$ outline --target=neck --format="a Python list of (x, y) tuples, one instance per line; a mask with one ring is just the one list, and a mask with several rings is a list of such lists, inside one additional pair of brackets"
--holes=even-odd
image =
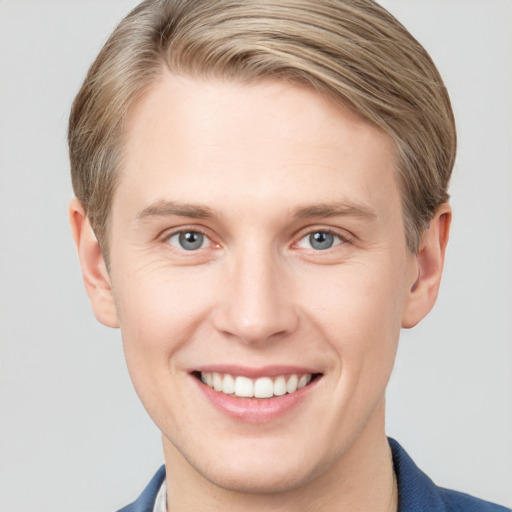
[(397, 512), (398, 498), (390, 449), (384, 431), (384, 404), (376, 413), (379, 417), (379, 430), (370, 424), (357, 438), (338, 459), (333, 461), (324, 471), (304, 482), (299, 482), (295, 487), (271, 493), (242, 492), (221, 487), (206, 478), (192, 466), (168, 440), (164, 439), (164, 450), (167, 472), (168, 498), (168, 512), (205, 512), (221, 510), (228, 512), (243, 510), (247, 512), (254, 512), (264, 510), (271, 512), (294, 512), (299, 509), (308, 512), (349, 512)]

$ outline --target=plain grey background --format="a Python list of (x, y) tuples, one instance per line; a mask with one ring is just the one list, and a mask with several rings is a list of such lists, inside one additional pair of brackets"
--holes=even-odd
[[(90, 63), (115, 24), (137, 2), (126, 0), (0, 0), (0, 508), (1, 512), (111, 511), (135, 498), (162, 461), (159, 434), (138, 402), (125, 369), (119, 332), (105, 328), (95, 321), (82, 285), (80, 271), (67, 222), (67, 203), (71, 196), (65, 137), (68, 109)], [(451, 188), (454, 219), (443, 284), (437, 306), (420, 326), (404, 333), (388, 395), (388, 433), (400, 440), (421, 468), (439, 484), (512, 506), (512, 1), (506, 0), (388, 0), (383, 2), (425, 46), (438, 65), (450, 90), (458, 123), (460, 146)]]

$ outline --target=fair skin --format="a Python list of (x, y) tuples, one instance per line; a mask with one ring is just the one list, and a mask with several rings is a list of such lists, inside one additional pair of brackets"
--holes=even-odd
[[(441, 205), (422, 238), (418, 254), (411, 254), (406, 245), (393, 143), (386, 134), (307, 88), (276, 80), (265, 80), (250, 85), (212, 79), (203, 81), (173, 76), (165, 71), (128, 117), (123, 169), (113, 200), (109, 245), (111, 266), (107, 273), (98, 244), (79, 201), (71, 201), (70, 216), (89, 297), (99, 322), (121, 329), (128, 368), (141, 401), (162, 432), (169, 490), (168, 510), (380, 511), (396, 510), (392, 465), (384, 427), (384, 396), (402, 327), (412, 327), (430, 311), (437, 297), (451, 213), (448, 205)], [(235, 397), (230, 389), (214, 390), (208, 382), (214, 372), (274, 383), (302, 377), (311, 382), (296, 391), (267, 398)]]

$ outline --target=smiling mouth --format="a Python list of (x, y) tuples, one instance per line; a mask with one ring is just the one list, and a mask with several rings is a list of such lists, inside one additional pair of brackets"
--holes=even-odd
[(220, 393), (236, 397), (245, 398), (259, 398), (263, 399), (277, 397), (288, 394), (292, 394), (305, 387), (322, 375), (313, 373), (301, 374), (284, 375), (273, 377), (261, 377), (253, 379), (245, 376), (238, 376), (214, 372), (194, 372), (195, 377), (199, 379), (202, 383)]

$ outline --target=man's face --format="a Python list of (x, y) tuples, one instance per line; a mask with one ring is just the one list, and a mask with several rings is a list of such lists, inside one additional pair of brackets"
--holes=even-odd
[[(163, 433), (165, 452), (171, 459), (223, 487), (242, 490), (274, 491), (295, 488), (340, 466), (357, 443), (382, 436), (384, 392), (392, 368), (405, 306), (417, 266), (406, 245), (392, 143), (385, 134), (305, 88), (272, 79), (251, 85), (220, 81), (194, 81), (165, 74), (139, 103), (129, 118), (123, 168), (113, 202), (111, 233), (111, 282), (130, 375), (144, 406)], [(264, 398), (241, 397), (255, 391)]]

